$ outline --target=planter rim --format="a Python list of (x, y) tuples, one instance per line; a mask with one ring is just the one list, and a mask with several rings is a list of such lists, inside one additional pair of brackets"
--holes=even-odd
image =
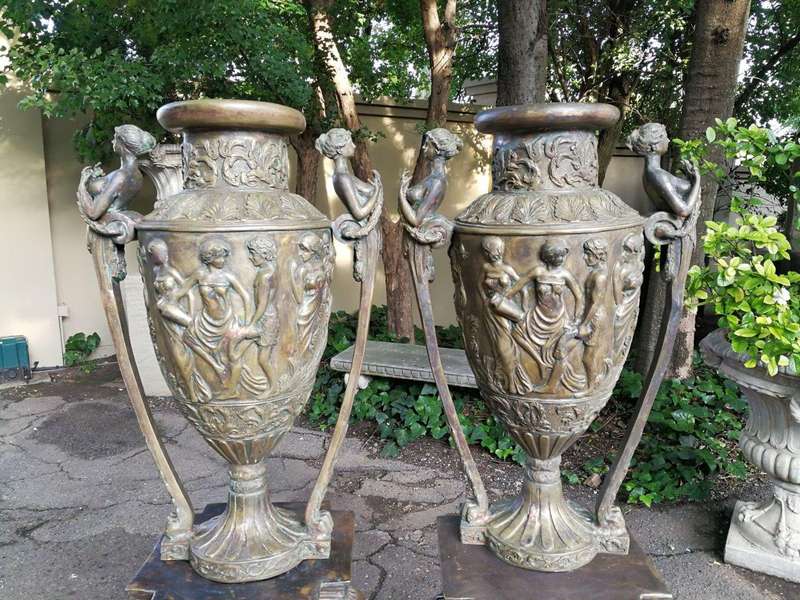
[[(704, 338), (700, 343), (700, 348), (706, 363), (714, 367), (718, 366), (720, 362), (729, 359), (743, 365), (749, 358), (749, 356), (734, 351), (731, 346), (726, 335), (727, 329), (719, 328), (713, 331)], [(792, 370), (791, 367), (778, 367), (778, 374), (774, 377), (783, 376), (798, 379), (800, 375)], [(772, 379), (773, 377), (769, 375), (760, 364), (747, 370), (762, 374), (765, 377)], [(716, 361), (708, 359), (708, 354), (713, 354), (717, 359)]]
[(202, 98), (194, 100), (172, 102), (161, 107), (157, 112), (157, 121), (167, 130), (173, 133), (179, 133), (186, 130), (255, 130), (285, 135), (299, 134), (305, 129), (306, 123), (303, 114), (290, 107), (273, 103), (247, 100)]
[(564, 130), (587, 130), (591, 131), (608, 128), (617, 123), (620, 117), (620, 110), (613, 105), (600, 103), (540, 103), (499, 107), (479, 112), (475, 119), (475, 127), (482, 133), (512, 133), (516, 134)]

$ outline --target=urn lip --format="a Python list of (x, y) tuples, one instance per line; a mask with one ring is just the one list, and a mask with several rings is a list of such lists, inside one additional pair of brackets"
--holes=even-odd
[(299, 134), (306, 128), (306, 122), (302, 113), (290, 107), (273, 103), (247, 100), (202, 98), (200, 99), (172, 102), (161, 107), (157, 112), (157, 121), (167, 130), (173, 133), (179, 133), (185, 130), (255, 130), (285, 135)]
[(539, 103), (499, 107), (482, 111), (475, 116), (475, 126), (481, 133), (510, 133), (517, 134), (529, 132), (537, 132), (573, 130), (592, 130), (605, 129), (617, 123), (620, 117), (620, 110), (613, 105), (600, 103)]

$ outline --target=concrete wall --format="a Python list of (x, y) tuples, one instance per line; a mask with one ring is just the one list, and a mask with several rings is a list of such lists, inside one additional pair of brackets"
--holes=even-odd
[[(0, 93), (0, 207), (3, 217), (0, 223), (0, 248), (3, 252), (0, 274), (0, 335), (21, 334), (29, 336), (33, 358), (46, 367), (60, 364), (64, 339), (76, 332), (99, 332), (102, 342), (97, 357), (114, 353), (100, 304), (90, 258), (84, 244), (85, 230), (75, 206), (75, 189), (81, 166), (70, 142), (73, 132), (82, 124), (77, 121), (42, 119), (37, 112), (21, 112), (15, 107), (19, 97), (12, 91)], [(371, 156), (383, 179), (387, 204), (396, 210), (399, 174), (412, 166), (420, 141), (419, 125), (425, 120), (424, 103), (403, 106), (387, 102), (359, 106), (366, 127), (384, 135), (371, 147)], [(450, 116), (450, 127), (465, 139), (464, 151), (450, 162), (450, 187), (441, 212), (452, 217), (490, 187), (489, 155), (491, 140), (475, 131), (471, 125), (475, 107), (455, 107)], [(605, 185), (639, 210), (650, 212), (641, 185), (641, 161), (622, 150), (611, 164)], [(455, 322), (452, 286), (446, 252), (442, 249), (436, 254), (437, 278), (432, 288), (436, 320), (442, 325)], [(337, 245), (337, 265), (334, 284), (335, 309), (354, 310), (358, 304), (357, 287), (351, 277), (351, 254), (347, 248)], [(327, 193), (317, 201), (318, 206), (333, 218), (344, 209), (331, 191), (328, 177), (333, 165), (327, 160), (319, 189)], [(133, 208), (147, 213), (152, 205), (152, 188), (146, 188)], [(374, 303), (385, 303), (385, 289), (380, 275)], [(138, 294), (138, 278), (133, 267), (128, 288)], [(59, 328), (58, 305), (64, 314)], [(131, 247), (129, 265), (136, 265)]]

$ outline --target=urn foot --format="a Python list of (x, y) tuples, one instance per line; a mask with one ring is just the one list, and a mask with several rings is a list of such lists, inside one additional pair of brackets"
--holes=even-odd
[(329, 545), (311, 539), (304, 524), (297, 520), (292, 512), (273, 506), (269, 499), (266, 482), (266, 470), (263, 464), (249, 465), (231, 465), (230, 470), (230, 482), (228, 503), (225, 512), (196, 527), (191, 546), (191, 564), (200, 575), (211, 580), (226, 583), (237, 583), (267, 579), (285, 573), (304, 560), (310, 558), (328, 558)]
[(620, 514), (616, 512), (609, 524), (598, 525), (590, 512), (564, 499), (560, 475), (560, 457), (543, 460), (530, 458), (521, 494), (516, 498), (498, 503), (492, 507), (490, 520), (485, 529), (486, 543), (499, 558), (513, 565), (532, 570), (551, 572), (571, 571), (587, 564), (600, 552), (626, 554), (629, 546), (629, 538)]

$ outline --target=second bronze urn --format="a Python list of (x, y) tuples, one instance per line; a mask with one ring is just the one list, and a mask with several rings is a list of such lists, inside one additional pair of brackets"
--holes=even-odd
[(617, 108), (600, 104), (549, 104), (498, 108), (480, 113), (475, 120), (478, 130), (494, 134), (493, 188), (456, 217), (450, 253), (455, 290), (455, 303), (468, 357), (482, 395), (494, 415), (526, 453), (525, 478), (520, 496), (494, 504), (486, 514), (465, 510), (461, 538), (468, 543), (485, 543), (503, 560), (524, 568), (545, 571), (570, 571), (588, 563), (599, 552), (628, 553), (629, 539), (620, 510), (614, 508), (601, 521), (587, 510), (563, 498), (560, 467), (561, 455), (577, 441), (608, 401), (628, 352), (637, 320), (643, 265), (643, 218), (611, 192), (598, 186), (597, 130), (611, 126), (620, 118)]

